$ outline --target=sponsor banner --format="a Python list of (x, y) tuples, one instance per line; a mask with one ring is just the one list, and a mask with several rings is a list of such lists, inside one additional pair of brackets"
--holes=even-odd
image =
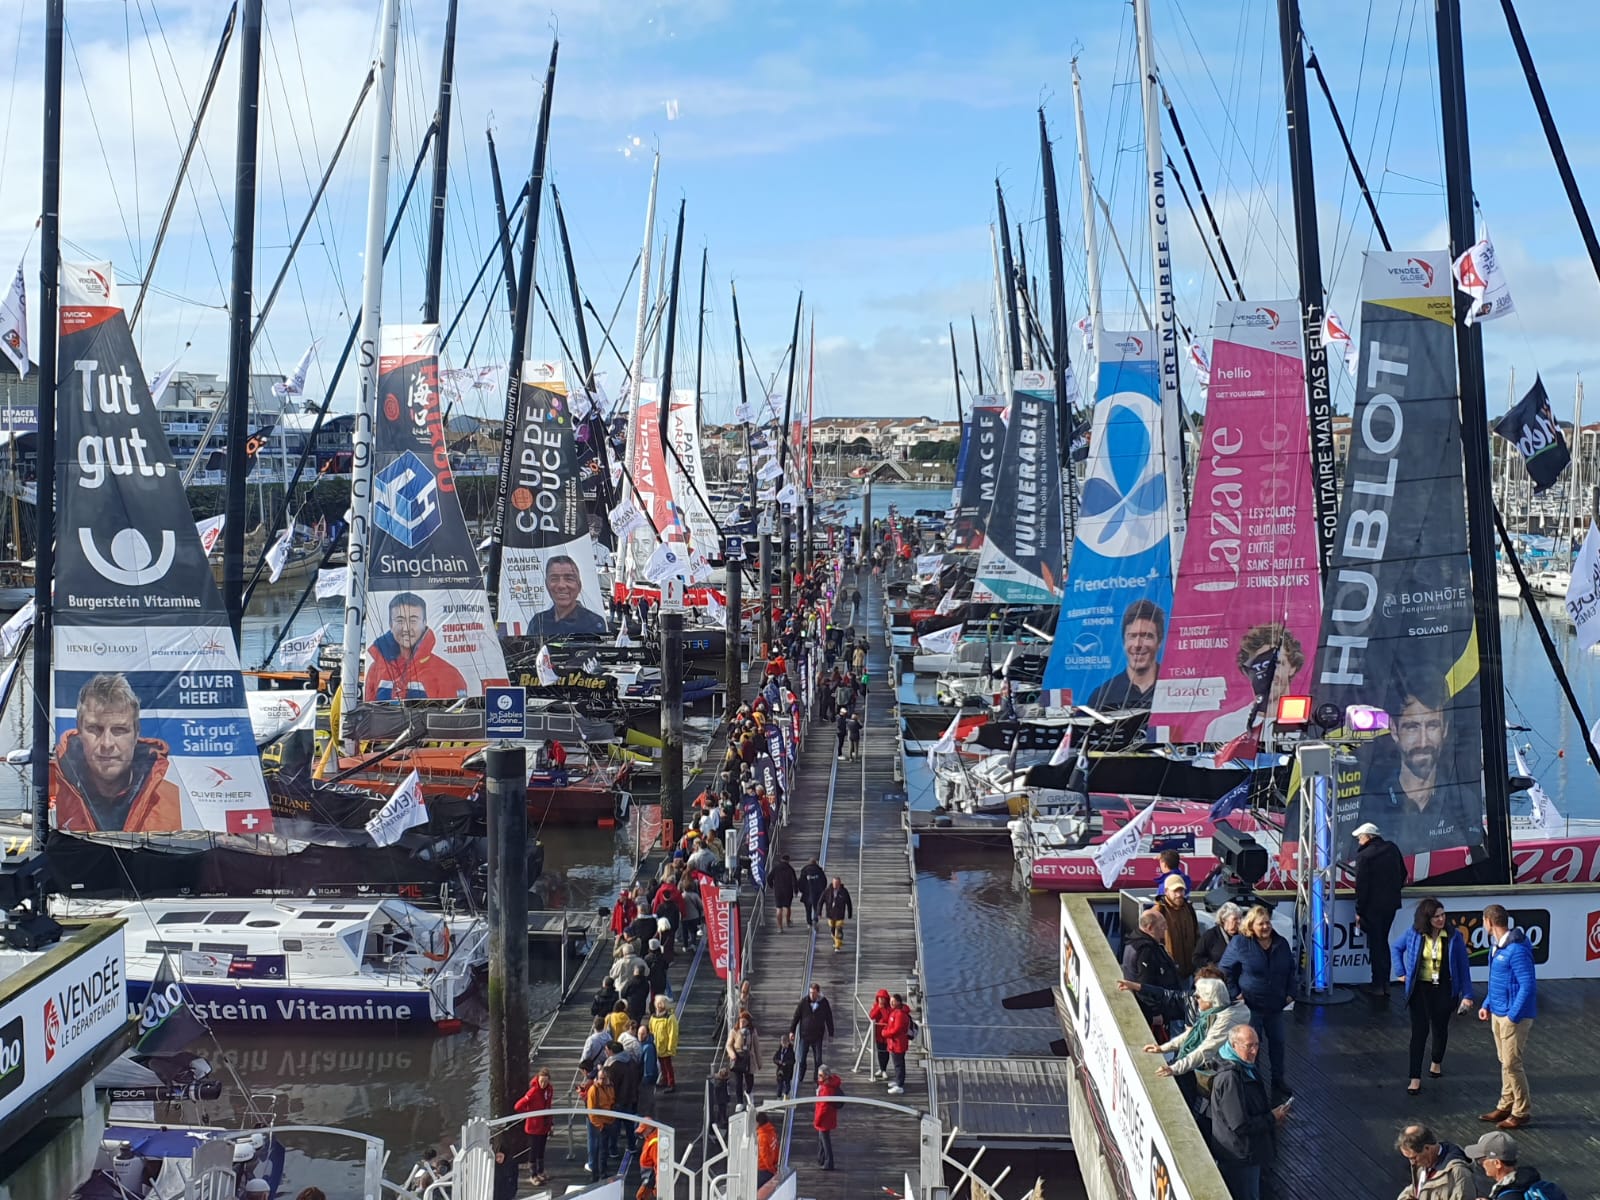
[(967, 545), (975, 544), (982, 536), (999, 482), (1006, 427), (1004, 400), (994, 395), (982, 395), (975, 399), (969, 429), (964, 441), (963, 454), (967, 464), (961, 480), (956, 516), (957, 536)]
[(1515, 305), (1492, 242), (1486, 235), (1452, 263), (1452, 272), (1458, 288), (1473, 299), (1463, 319), (1465, 324), (1471, 326), (1476, 322), (1498, 319), (1515, 312)]
[(1083, 488), (1072, 560), (1055, 637), (1041, 686), (1065, 693), (1064, 702), (1106, 710), (1150, 706), (1172, 599), (1172, 552), (1155, 337), (1150, 331), (1103, 332), (1097, 398), (1093, 411), (1088, 469)]
[(326, 568), (319, 570), (314, 587), (315, 598), (320, 601), (334, 597), (344, 596), (348, 591), (348, 578), (349, 568), (345, 566)]
[[(1106, 938), (1091, 915), (1080, 924), (1064, 900), (1060, 920), (1060, 981), (1063, 1013), (1070, 1035), (1069, 1048), (1087, 1076), (1086, 1082), (1107, 1144), (1102, 1147), (1120, 1159), (1127, 1180), (1129, 1200), (1190, 1200), (1192, 1179), (1203, 1195), (1222, 1194), (1214, 1169), (1205, 1155), (1179, 1160), (1150, 1099), (1154, 1088), (1168, 1092), (1169, 1107), (1181, 1110), (1182, 1102), (1175, 1083), (1155, 1075), (1160, 1057), (1139, 1052), (1147, 1030), (1135, 1045), (1119, 1026), (1119, 1019), (1145, 1027), (1132, 994), (1115, 992), (1114, 964)], [(1085, 940), (1095, 938), (1097, 954), (1091, 957)], [(1106, 334), (1108, 349), (1117, 335)]]
[(57, 479), (57, 604), (53, 619), (55, 751), (49, 782), (57, 829), (70, 832), (208, 830), (270, 833), (272, 818), (245, 702), (240, 664), (221, 599), (120, 307), (109, 263), (62, 264), (59, 361), (72, 365), (59, 382)]
[(1288, 300), (1262, 304), (1219, 302), (1215, 317), (1211, 382), (1193, 497), (1164, 655), (1152, 705), (1151, 725), (1167, 731), (1160, 740), (1225, 743), (1275, 716), (1278, 697), (1307, 691), (1320, 620), (1321, 584), (1313, 510), (1308, 425), (1298, 303)]
[(1554, 419), (1542, 380), (1536, 375), (1535, 382), (1522, 399), (1493, 427), (1493, 431), (1516, 447), (1523, 459), (1536, 494), (1552, 486), (1571, 461), (1571, 454), (1559, 426)]
[(655, 528), (664, 536), (675, 521), (672, 481), (668, 473), (660, 426), (660, 389), (657, 381), (645, 380), (640, 384), (635, 411), (635, 422), (631, 447), (630, 471), (634, 485)]
[(519, 402), (502, 551), (498, 617), (503, 634), (541, 637), (602, 636), (607, 632), (604, 601), (595, 560), (594, 545), (578, 481), (573, 423), (565, 394), (545, 386), (532, 386), (526, 376)]
[(1467, 544), (1452, 301), (1447, 256), (1440, 252), (1368, 254), (1363, 274), (1360, 355), (1351, 444), (1326, 592), (1311, 691), (1317, 704), (1378, 706), (1390, 714), (1389, 731), (1363, 744), (1352, 767), (1340, 767), (1335, 827), (1346, 831), (1371, 820), (1408, 856), (1454, 847), (1481, 847), (1485, 812), (1479, 715), (1477, 654)]
[(280, 667), (285, 670), (305, 669), (313, 663), (330, 627), (326, 623), (310, 634), (285, 640), (280, 644), (277, 657)]
[(408, 829), (426, 823), (429, 819), (418, 773), (414, 769), (400, 783), (384, 806), (366, 823), (365, 829), (378, 846), (394, 845)]
[(229, 977), (233, 957), (229, 954), (193, 951), (181, 951), (180, 956), (180, 975), (186, 980), (213, 979), (225, 979)]
[(72, 1069), (127, 1022), (130, 1016), (123, 928), (118, 928), (50, 973), (22, 987), (0, 1007), (0, 1120), (6, 1119), (55, 1080)]
[(1005, 603), (1054, 604), (1061, 599), (1061, 574), (1064, 557), (1062, 501), (1054, 387), (1050, 376), (1041, 372), (1016, 372), (1013, 380), (1012, 405), (1001, 458), (1005, 465), (985, 525), (985, 535), (974, 582), (985, 594)]
[(668, 437), (676, 458), (667, 464), (672, 482), (673, 510), (680, 528), (685, 530), (690, 546), (706, 554), (718, 548), (716, 525), (702, 497), (707, 494), (703, 466), (694, 391), (673, 389), (668, 418)]
[[(290, 993), (282, 981), (256, 982), (253, 977), (243, 982), (238, 978), (186, 982), (185, 987), (195, 1014), (208, 1025), (227, 1024), (258, 1026), (269, 1024), (303, 1025), (371, 1025), (391, 1028), (398, 1023), (431, 1026), (435, 1018), (428, 994), (422, 989), (408, 995), (391, 990), (362, 993), (347, 990), (313, 989), (298, 985)], [(128, 998), (134, 1005), (142, 1004), (151, 986), (148, 982), (135, 980), (128, 983)]]
[(440, 408), (436, 326), (385, 326), (382, 331), (373, 455), (373, 510), (364, 641), (368, 648), (362, 696), (369, 702), (459, 698), (480, 695), (485, 683), (504, 682), (507, 671), (490, 616), (481, 570), (457, 495)]
[(264, 746), (292, 732), (314, 732), (317, 713), (317, 693), (310, 690), (290, 691), (274, 690), (246, 692), (253, 733), (257, 745)]
[(737, 890), (733, 888), (722, 888), (707, 878), (701, 878), (700, 893), (711, 958), (718, 977), (725, 980), (729, 977), (730, 965), (737, 980), (741, 937)]
[(1592, 520), (1578, 554), (1573, 561), (1568, 591), (1564, 601), (1569, 617), (1574, 623), (1576, 635), (1581, 649), (1587, 651), (1600, 641), (1600, 530)]

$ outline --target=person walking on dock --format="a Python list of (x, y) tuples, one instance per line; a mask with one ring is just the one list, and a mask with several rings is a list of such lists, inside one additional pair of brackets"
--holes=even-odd
[(843, 950), (843, 934), (845, 922), (853, 916), (853, 903), (850, 893), (839, 877), (834, 877), (830, 885), (823, 893), (820, 899), (820, 910), (826, 918), (832, 935), (834, 952)]
[(730, 1029), (724, 1047), (735, 1088), (735, 1094), (738, 1102), (748, 1104), (754, 1092), (754, 1072), (759, 1059), (759, 1041), (753, 1018), (747, 1009), (740, 1013), (734, 1026)]
[(848, 728), (850, 747), (849, 759), (856, 762), (860, 757), (860, 750), (863, 728), (859, 713), (852, 712), (848, 718)]
[(885, 1038), (884, 1029), (892, 1010), (891, 995), (887, 989), (879, 989), (869, 1012), (869, 1020), (872, 1024), (876, 1065), (873, 1075), (874, 1080), (888, 1080), (889, 1052)]
[(588, 1079), (593, 1079), (604, 1057), (605, 1048), (613, 1038), (605, 1018), (597, 1015), (593, 1020), (592, 1029), (582, 1048), (579, 1066)]
[(656, 1050), (660, 1075), (661, 1091), (668, 1093), (675, 1091), (675, 1076), (674, 1063), (679, 1041), (679, 1023), (666, 996), (658, 995), (655, 1000), (654, 1012), (649, 1023)]
[(824, 1171), (835, 1170), (832, 1135), (838, 1124), (838, 1112), (842, 1105), (836, 1102), (831, 1102), (826, 1098), (842, 1095), (842, 1081), (838, 1075), (819, 1062), (816, 1075), (818, 1100), (815, 1106), (813, 1124), (819, 1136), (818, 1163)]
[(651, 939), (650, 948), (645, 957), (650, 995), (671, 998), (671, 991), (668, 979), (668, 961), (661, 939)]
[(794, 1083), (796, 1064), (795, 1037), (793, 1033), (785, 1033), (782, 1038), (774, 1055), (776, 1093), (778, 1100), (787, 1098)]
[[(525, 1118), (524, 1129), (528, 1142), (528, 1153), (532, 1185), (539, 1186), (547, 1181), (545, 1170), (545, 1152), (548, 1139), (553, 1130), (553, 1117), (549, 1115), (536, 1115)], [(554, 1107), (554, 1090), (549, 1067), (541, 1067), (533, 1078), (525, 1095), (514, 1104), (514, 1111), (535, 1113)]]
[(588, 1167), (592, 1184), (600, 1182), (608, 1167), (608, 1151), (614, 1140), (610, 1132), (616, 1118), (603, 1114), (601, 1110), (615, 1110), (615, 1089), (607, 1069), (602, 1069), (592, 1081), (579, 1085), (578, 1090), (589, 1112), (587, 1134)]
[(828, 885), (828, 879), (817, 858), (813, 857), (801, 871), (798, 878), (799, 893), (805, 908), (808, 925), (815, 926), (818, 905)]
[(1493, 904), (1483, 910), (1483, 923), (1490, 942), (1489, 978), (1485, 1002), (1479, 1012), (1479, 1020), (1491, 1022), (1502, 1079), (1501, 1095), (1494, 1109), (1480, 1117), (1481, 1121), (1497, 1123), (1500, 1129), (1515, 1130), (1528, 1124), (1531, 1119), (1531, 1101), (1522, 1057), (1537, 1011), (1535, 966), (1531, 946), (1522, 930), (1510, 928), (1510, 917), (1503, 905)]
[(845, 758), (845, 749), (849, 731), (850, 713), (846, 711), (839, 711), (835, 721), (837, 745), (836, 750), (836, 758), (842, 762)]
[(1261, 1036), (1248, 1024), (1234, 1028), (1219, 1055), (1220, 1064), (1212, 1082), (1211, 1103), (1212, 1144), (1219, 1168), (1233, 1200), (1260, 1200), (1262, 1173), (1272, 1165), (1277, 1155), (1277, 1128), (1287, 1118), (1288, 1102), (1272, 1108), (1257, 1066)]
[(913, 1026), (912, 1015), (904, 995), (896, 993), (892, 997), (890, 1011), (884, 1026), (884, 1040), (893, 1064), (894, 1078), (887, 1090), (890, 1095), (903, 1095), (905, 1088), (905, 1059), (909, 1048)]
[(1463, 1148), (1448, 1142), (1441, 1142), (1427, 1125), (1415, 1124), (1404, 1128), (1396, 1142), (1396, 1147), (1407, 1161), (1410, 1169), (1410, 1183), (1399, 1195), (1399, 1200), (1474, 1200), (1476, 1192), (1473, 1170)]
[(788, 928), (792, 920), (791, 911), (793, 898), (798, 885), (798, 877), (791, 863), (788, 855), (784, 854), (769, 874), (768, 885), (773, 895), (774, 912), (777, 927), (780, 931)]
[(825, 1040), (834, 1036), (834, 1021), (829, 1001), (822, 993), (821, 985), (813, 982), (797, 1006), (790, 1025), (790, 1032), (796, 1035), (799, 1078), (805, 1080), (807, 1059), (820, 1068)]
[(603, 980), (591, 1004), (591, 1014), (596, 1017), (608, 1017), (615, 1009), (616, 1003), (620, 997), (611, 975), (606, 975)]
[(1411, 1022), (1408, 1093), (1415, 1095), (1421, 1092), (1422, 1055), (1432, 1033), (1431, 1077), (1440, 1078), (1451, 1018), (1474, 1007), (1468, 948), (1460, 931), (1449, 924), (1443, 904), (1434, 897), (1418, 902), (1412, 926), (1392, 951), (1392, 968), (1403, 984)]
[(1402, 905), (1402, 890), (1407, 881), (1407, 869), (1399, 848), (1382, 837), (1378, 826), (1369, 822), (1359, 826), (1353, 833), (1359, 845), (1355, 863), (1356, 922), (1366, 940), (1371, 969), (1370, 995), (1381, 1000), (1388, 1000), (1392, 966), (1389, 937), (1395, 917)]

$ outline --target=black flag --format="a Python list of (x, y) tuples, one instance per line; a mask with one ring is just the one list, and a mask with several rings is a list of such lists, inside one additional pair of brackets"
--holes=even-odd
[(1517, 447), (1524, 459), (1527, 471), (1534, 484), (1535, 493), (1541, 492), (1551, 487), (1571, 460), (1570, 452), (1559, 427), (1553, 418), (1542, 380), (1538, 376), (1524, 398), (1494, 426), (1494, 432)]
[(147, 1055), (158, 1055), (176, 1052), (190, 1045), (206, 1032), (206, 1028), (198, 1018), (179, 982), (168, 954), (163, 954), (160, 966), (147, 994), (140, 1014), (140, 1037), (136, 1052)]

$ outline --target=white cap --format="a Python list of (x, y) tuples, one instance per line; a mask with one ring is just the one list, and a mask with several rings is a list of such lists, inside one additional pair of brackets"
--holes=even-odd
[(1353, 832), (1353, 836), (1358, 838), (1366, 836), (1380, 836), (1380, 829), (1370, 821), (1357, 827)]
[(270, 1196), (272, 1191), (270, 1183), (264, 1179), (253, 1178), (246, 1182), (245, 1189), (245, 1195), (255, 1195)]

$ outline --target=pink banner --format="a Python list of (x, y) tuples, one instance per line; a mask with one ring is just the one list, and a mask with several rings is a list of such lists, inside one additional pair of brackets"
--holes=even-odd
[[(736, 980), (740, 954), (741, 934), (736, 890), (730, 888), (725, 891), (710, 879), (702, 876), (700, 888), (708, 947), (717, 976), (727, 980), (730, 960), (734, 965)], [(731, 907), (731, 956), (729, 942)]]
[(647, 380), (640, 386), (632, 447), (630, 470), (633, 482), (656, 529), (664, 534), (675, 522), (672, 490), (661, 440), (659, 387), (654, 381)]
[(1229, 741), (1275, 715), (1279, 697), (1304, 692), (1309, 682), (1319, 626), (1321, 597), (1312, 498), (1307, 409), (1297, 302), (1291, 300), (1264, 304), (1219, 302), (1213, 333), (1212, 370), (1193, 499), (1150, 723), (1162, 740), (1219, 743)]

